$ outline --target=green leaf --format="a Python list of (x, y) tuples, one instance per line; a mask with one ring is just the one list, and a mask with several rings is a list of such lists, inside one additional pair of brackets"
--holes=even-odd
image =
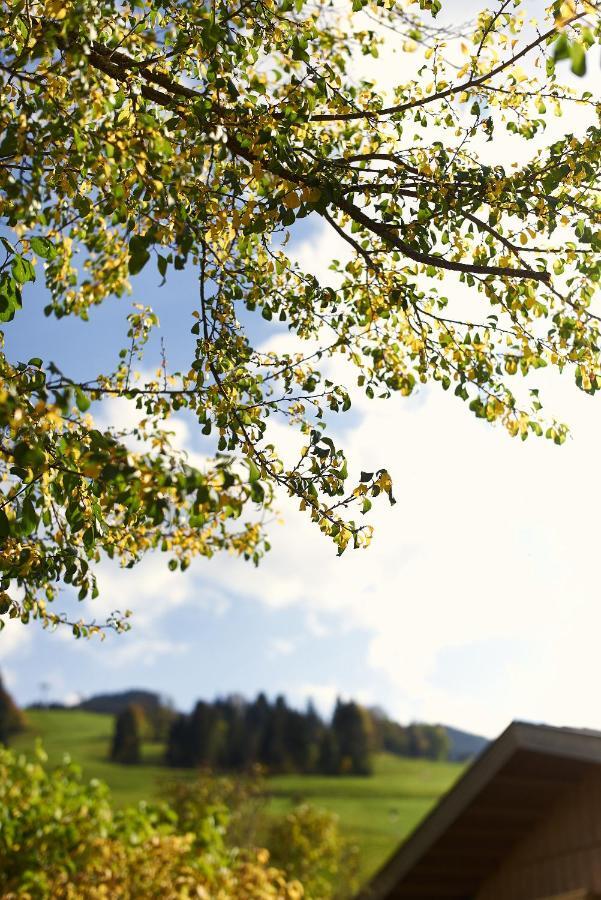
[(13, 155), (16, 151), (18, 146), (17, 141), (17, 130), (15, 126), (9, 126), (4, 133), (4, 137), (0, 143), (0, 157), (7, 157)]
[(75, 393), (76, 405), (81, 412), (86, 412), (89, 408), (91, 404), (90, 398), (84, 393), (80, 387), (75, 387)]
[(12, 263), (12, 273), (15, 281), (21, 284), (35, 280), (35, 271), (31, 261), (22, 256), (17, 254)]
[(168, 265), (168, 259), (158, 253), (157, 260), (157, 265), (160, 275), (164, 278), (166, 274)]
[(31, 498), (27, 497), (23, 504), (19, 518), (20, 519), (21, 531), (23, 535), (29, 535), (34, 531), (38, 523), (38, 516)]
[(570, 45), (571, 70), (574, 74), (580, 77), (584, 76), (586, 72), (586, 55), (584, 45), (574, 42)]
[(31, 248), (35, 254), (44, 259), (52, 259), (56, 257), (57, 253), (55, 248), (51, 241), (44, 237), (35, 236), (30, 239)]
[(37, 445), (31, 445), (23, 441), (16, 445), (13, 451), (14, 459), (18, 466), (26, 469), (30, 468), (34, 469), (38, 468), (44, 464), (46, 460), (45, 454), (42, 448)]
[(553, 45), (553, 60), (558, 61), (570, 58), (570, 45), (566, 35), (561, 33)]
[(129, 249), (130, 255), (128, 268), (131, 275), (138, 274), (148, 262), (150, 255), (147, 249), (147, 243), (146, 239), (138, 235), (134, 235), (129, 242)]
[(0, 322), (7, 322), (13, 319), (16, 310), (21, 308), (22, 304), (21, 296), (21, 292), (15, 280), (6, 273), (0, 277)]

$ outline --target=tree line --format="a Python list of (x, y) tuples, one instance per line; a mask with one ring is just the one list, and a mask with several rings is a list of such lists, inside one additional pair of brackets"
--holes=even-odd
[[(181, 714), (174, 718), (168, 733), (165, 761), (168, 766), (188, 768), (205, 767), (218, 771), (246, 771), (259, 764), (271, 772), (339, 775), (344, 774), (371, 775), (373, 752), (384, 751), (403, 756), (446, 759), (449, 751), (449, 742), (444, 727), (421, 724), (402, 725), (389, 719), (382, 710), (365, 708), (356, 702), (338, 699), (330, 721), (324, 720), (310, 702), (304, 712), (290, 707), (282, 695), (271, 701), (262, 692), (251, 703), (236, 695), (211, 701), (199, 700), (189, 715)], [(145, 732), (144, 710), (130, 704), (117, 715), (111, 758), (115, 761), (135, 764), (140, 761), (140, 743)]]
[[(220, 771), (248, 771), (259, 764), (272, 772), (369, 775), (372, 770), (373, 752), (387, 752), (401, 756), (446, 759), (449, 753), (449, 738), (443, 726), (414, 723), (404, 726), (392, 720), (380, 708), (366, 708), (355, 702), (338, 699), (330, 722), (323, 719), (310, 702), (304, 711), (290, 707), (282, 695), (272, 702), (261, 692), (252, 703), (236, 694), (210, 702), (199, 700), (189, 715), (176, 713), (172, 707), (152, 692), (127, 692), (121, 697), (112, 697), (112, 703), (118, 705), (110, 754), (112, 761), (127, 764), (140, 764), (142, 743), (149, 740), (166, 742), (165, 762), (167, 766), (189, 768), (204, 767)], [(26, 729), (26, 718), (0, 680), (0, 743), (8, 743), (11, 735)], [(129, 695), (140, 697), (138, 703), (125, 702)]]
[(176, 766), (208, 766), (219, 769), (244, 769), (257, 764), (267, 767), (270, 771), (332, 774), (347, 773), (366, 775), (371, 773), (372, 728), (368, 713), (358, 703), (338, 701), (330, 723), (326, 724), (310, 703), (304, 712), (289, 707), (284, 697), (279, 695), (272, 704), (261, 692), (253, 702), (247, 703), (234, 697), (209, 703), (199, 700), (190, 716), (180, 716), (172, 726), (167, 749), (167, 763)]

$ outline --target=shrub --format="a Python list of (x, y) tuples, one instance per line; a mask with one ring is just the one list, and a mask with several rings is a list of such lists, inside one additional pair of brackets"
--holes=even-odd
[(327, 900), (353, 896), (358, 886), (357, 878), (359, 860), (358, 849), (341, 835), (337, 816), (331, 812), (315, 808), (307, 804), (301, 804), (284, 817), (275, 821), (271, 826), (266, 842), (270, 849), (274, 863), (279, 866), (285, 862), (286, 871), (301, 881), (305, 889), (307, 900)]
[(179, 831), (195, 833), (202, 844), (207, 822), (213, 821), (222, 828), (226, 845), (233, 847), (248, 847), (257, 845), (260, 836), (265, 830), (265, 810), (267, 791), (261, 768), (256, 767), (244, 776), (215, 776), (209, 769), (201, 770), (194, 781), (167, 780), (162, 785), (162, 795), (177, 816)]
[(216, 827), (221, 829), (225, 846), (230, 848), (243, 847), (252, 853), (257, 844), (267, 847), (273, 863), (303, 884), (307, 900), (336, 900), (351, 896), (357, 888), (358, 862), (358, 849), (341, 835), (337, 816), (304, 803), (299, 805), (283, 818), (273, 819), (266, 810), (267, 788), (259, 768), (245, 777), (215, 776), (209, 770), (201, 771), (194, 781), (168, 781), (163, 786), (163, 795), (176, 815), (180, 832), (193, 833), (200, 848), (206, 847), (207, 834), (212, 835)]
[(77, 766), (66, 763), (50, 770), (44, 767), (45, 755), (38, 745), (36, 762), (0, 747), (0, 896), (5, 900), (130, 900), (136, 898), (168, 900), (195, 897), (205, 900), (247, 900), (251, 897), (279, 900), (299, 900), (305, 895), (299, 881), (289, 880), (284, 872), (269, 864), (269, 852), (227, 848), (220, 825), (208, 820), (204, 831), (204, 847), (200, 850), (195, 835), (178, 832), (176, 815), (166, 803), (143, 804), (117, 812), (111, 805), (107, 788), (95, 779), (85, 783)]

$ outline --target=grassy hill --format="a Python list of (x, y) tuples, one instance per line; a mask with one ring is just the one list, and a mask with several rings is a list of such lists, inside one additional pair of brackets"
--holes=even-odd
[[(375, 757), (375, 775), (366, 778), (289, 775), (271, 777), (268, 782), (271, 795), (270, 810), (276, 813), (285, 812), (299, 802), (305, 801), (338, 813), (343, 830), (361, 847), (362, 872), (365, 879), (378, 867), (420, 820), (443, 792), (447, 790), (463, 770), (460, 764), (400, 758), (384, 754)], [(144, 763), (138, 767), (113, 764), (107, 759), (113, 725), (113, 716), (77, 710), (32, 710), (27, 713), (30, 729), (13, 740), (13, 748), (27, 752), (31, 751), (36, 737), (41, 738), (51, 764), (60, 762), (66, 753), (81, 766), (86, 776), (99, 778), (109, 784), (116, 804), (124, 805), (152, 798), (164, 778), (194, 778), (194, 772), (168, 769), (161, 765), (163, 747), (159, 744), (145, 744), (143, 750)]]

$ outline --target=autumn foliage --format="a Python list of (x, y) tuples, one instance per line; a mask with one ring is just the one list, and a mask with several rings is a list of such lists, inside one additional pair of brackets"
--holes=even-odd
[[(287, 494), (341, 552), (370, 542), (368, 516), (374, 497), (394, 497), (384, 447), (352, 469), (333, 435), (331, 418), (350, 409), (354, 390), (372, 397), (407, 396), (429, 382), (464, 402), (476, 417), (502, 426), (514, 437), (542, 436), (563, 444), (568, 428), (543, 411), (536, 372), (545, 367), (568, 374), (578, 389), (594, 394), (601, 385), (601, 337), (595, 299), (600, 274), (601, 210), (597, 183), (601, 149), (598, 100), (565, 76), (582, 74), (601, 30), (598, 6), (583, 0), (553, 3), (535, 24), (519, 2), (497, 2), (464, 28), (436, 26), (440, 1), (354, 0), (333, 5), (327, 0), (217, 0), (210, 4), (168, 0), (7, 0), (0, 11), (0, 321), (27, 316), (28, 288), (34, 279), (47, 287), (46, 315), (92, 319), (97, 305), (132, 292), (135, 302), (113, 366), (101, 371), (92, 357), (82, 378), (38, 357), (20, 361), (8, 345), (0, 357), (0, 569), (0, 614), (53, 626), (67, 622), (77, 636), (127, 627), (126, 611), (116, 612), (104, 623), (68, 617), (52, 605), (60, 586), (70, 586), (81, 600), (97, 594), (94, 569), (102, 553), (131, 566), (152, 548), (165, 551), (173, 569), (225, 549), (257, 563), (269, 546), (265, 523), (276, 493)], [(181, 327), (195, 336), (194, 353), (180, 370), (172, 370), (165, 356), (154, 375), (135, 377), (158, 317), (137, 294), (135, 276), (149, 267), (168, 285), (175, 271), (193, 274), (194, 316)], [(303, 219), (339, 238), (348, 252), (327, 283), (298, 264), (285, 242)], [(400, 55), (415, 54), (409, 75), (386, 87), (356, 74), (358, 61), (379, 56), (386, 33)], [(196, 467), (174, 448), (163, 422), (184, 408), (197, 422), (208, 448), (206, 463)], [(99, 427), (94, 418), (101, 402), (116, 396), (130, 401), (131, 428)], [(272, 422), (289, 422), (297, 438), (279, 442)], [(491, 151), (509, 140), (507, 164)], [(270, 339), (286, 329), (291, 340), (271, 346)]]
[(194, 897), (215, 900), (256, 897), (276, 900), (299, 900), (306, 895), (301, 884), (270, 864), (267, 850), (236, 850), (225, 845), (222, 831), (210, 814), (204, 822), (201, 842), (195, 833), (178, 831), (177, 815), (165, 804), (146, 804), (116, 812), (110, 802), (107, 788), (95, 779), (86, 783), (77, 768), (69, 763), (50, 770), (44, 766), (45, 756), (40, 749), (35, 762), (0, 748), (0, 896), (5, 900), (51, 898), (94, 900), (139, 897), (172, 900)]

